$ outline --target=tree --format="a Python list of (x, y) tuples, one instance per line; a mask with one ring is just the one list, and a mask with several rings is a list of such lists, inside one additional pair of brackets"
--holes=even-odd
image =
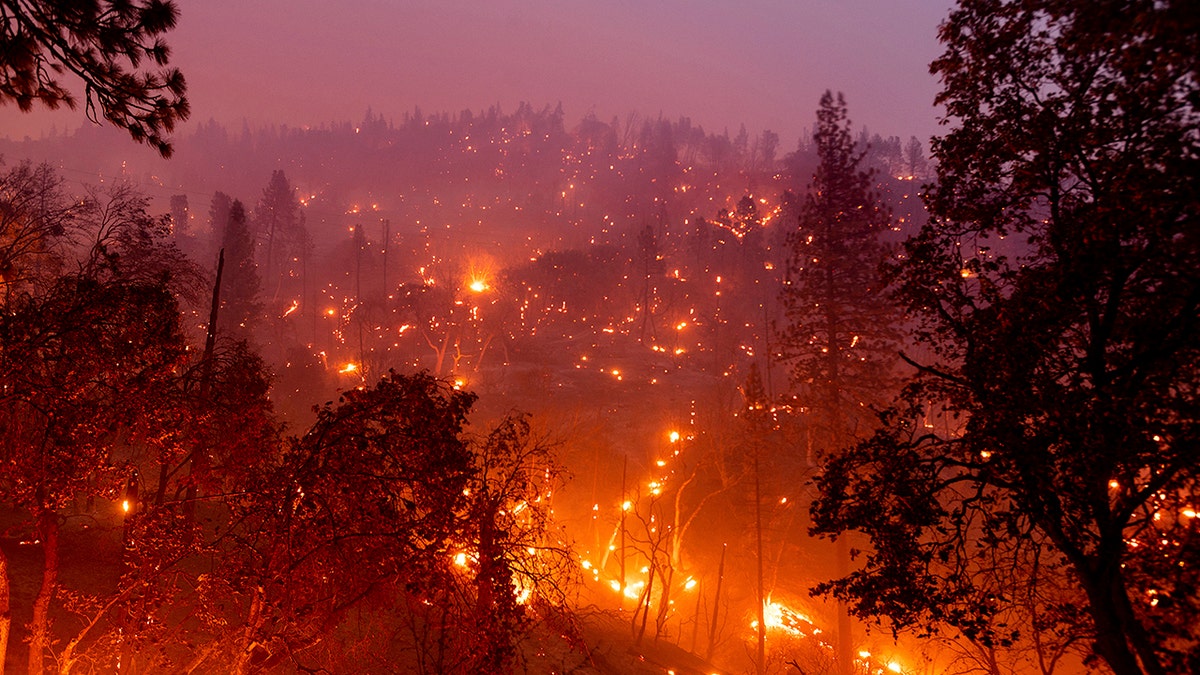
[[(917, 324), (916, 337), (926, 348), (919, 370), (876, 436), (826, 466), (814, 512), (819, 533), (866, 532), (873, 545), (862, 569), (823, 587), (854, 603), (859, 615), (888, 616), (896, 626), (931, 630), (949, 624), (983, 644), (1004, 644), (1021, 626), (1004, 626), (996, 619), (1048, 577), (1066, 588), (1059, 610), (1080, 620), (1091, 637), (1091, 652), (1116, 673), (1196, 672), (1200, 667), (1200, 577), (1194, 512), (1200, 478), (1200, 369), (1200, 80), (1197, 76), (1200, 20), (1190, 3), (1138, 1), (1089, 4), (1041, 1), (963, 0), (940, 30), (946, 52), (930, 66), (943, 82), (942, 102), (953, 127), (933, 144), (939, 175), (926, 200), (934, 219), (906, 244), (906, 259), (896, 266), (900, 294)], [(996, 575), (979, 573), (983, 561), (1011, 577), (1004, 585), (990, 586)], [(951, 424), (927, 425), (930, 414), (941, 412)]]
[[(89, 119), (96, 122), (101, 117), (129, 132), (133, 139), (153, 146), (166, 158), (173, 149), (166, 137), (189, 113), (185, 80), (178, 69), (168, 68), (170, 49), (161, 36), (174, 28), (179, 12), (173, 0), (143, 0), (139, 2), (100, 0), (66, 3), (35, 1), (4, 0), (0, 4), (0, 49), (5, 55), (0, 64), (0, 103), (15, 102), (22, 111), (29, 111), (39, 102), (51, 109), (76, 106), (75, 96), (59, 80), (64, 71), (79, 79), (84, 86), (85, 111)], [(148, 70), (141, 67), (147, 58), (153, 66)]]
[(148, 410), (183, 354), (178, 309), (165, 284), (125, 280), (104, 274), (63, 276), (44, 295), (23, 294), (6, 304), (0, 323), (0, 365), (4, 383), (0, 422), (0, 481), (7, 505), (26, 514), (44, 549), (42, 579), (32, 610), (29, 647), (29, 673), (41, 673), (44, 653), (49, 645), (50, 610), (58, 587), (60, 512), (79, 496), (114, 498), (126, 480), (113, 460), (113, 447), (124, 439), (144, 410)]
[(562, 617), (570, 582), (578, 578), (576, 561), (552, 523), (552, 493), (565, 482), (563, 469), (554, 459), (551, 446), (533, 433), (528, 416), (513, 414), (505, 417), (482, 439), (472, 444), (473, 474), (468, 484), (462, 544), (475, 554), (472, 567), (475, 605), (467, 617), (471, 623), (455, 629), (471, 657), (471, 670), (481, 672), (513, 672), (518, 664), (517, 647), (536, 615), (551, 623)]
[(210, 201), (208, 216), (211, 253), (214, 261), (223, 245), (225, 229), (229, 220), (229, 214), (233, 201), (232, 197), (221, 191), (216, 191)]
[(49, 165), (34, 166), (31, 162), (24, 162), (0, 175), (0, 274), (1, 300), (6, 301), (15, 294), (30, 291), (53, 276), (53, 271), (59, 269), (72, 242), (76, 238), (78, 222), (77, 205), (68, 200), (62, 188), (62, 180)]
[(228, 218), (222, 232), (222, 248), (225, 254), (224, 279), (221, 290), (223, 310), (219, 324), (223, 332), (243, 339), (249, 336), (253, 330), (252, 323), (258, 316), (260, 307), (258, 300), (260, 285), (254, 254), (253, 242), (246, 219), (245, 209), (240, 200), (233, 200), (228, 211)]
[[(890, 253), (880, 238), (890, 224), (890, 215), (872, 189), (872, 172), (859, 168), (866, 152), (853, 141), (844, 98), (826, 91), (820, 101), (814, 138), (819, 162), (800, 212), (798, 227), (789, 236), (791, 255), (781, 300), (787, 324), (780, 341), (783, 361), (790, 366), (798, 404), (805, 410), (808, 426), (806, 446), (820, 448), (827, 456), (861, 438), (872, 425), (872, 412), (889, 385), (898, 316), (886, 298), (880, 267)], [(839, 671), (847, 674), (852, 666), (851, 625), (845, 606), (839, 605), (838, 646)], [(840, 571), (849, 570), (850, 552), (845, 537), (838, 540), (837, 557)]]
[(924, 144), (916, 137), (913, 135), (905, 146), (904, 152), (903, 167), (907, 169), (909, 180), (923, 179), (927, 177), (928, 167), (928, 163), (924, 156)]
[(254, 224), (258, 238), (262, 240), (264, 281), (272, 298), (276, 299), (281, 290), (281, 285), (286, 275), (285, 268), (289, 259), (303, 253), (303, 245), (306, 239), (300, 205), (293, 188), (282, 170), (274, 170), (254, 213)]
[(870, 424), (871, 412), (868, 406), (882, 394), (895, 344), (897, 314), (886, 299), (880, 266), (891, 253), (880, 238), (890, 225), (890, 215), (872, 189), (871, 173), (858, 167), (865, 153), (852, 139), (844, 98), (827, 91), (821, 98), (814, 140), (820, 161), (800, 210), (797, 226), (788, 238), (791, 255), (781, 300), (787, 322), (780, 339), (782, 359), (790, 366), (800, 405), (808, 409), (819, 446), (831, 450), (850, 441)]
[[(297, 654), (325, 639), (351, 609), (382, 595), (416, 593), (437, 584), (451, 558), (448, 547), (456, 531), (472, 469), (470, 453), (461, 432), (475, 395), (455, 390), (426, 374), (407, 376), (391, 373), (374, 387), (345, 391), (337, 405), (326, 404), (317, 411), (317, 420), (303, 437), (293, 439), (277, 462), (261, 462), (247, 474), (243, 486), (250, 496), (231, 503), (233, 528), (203, 594), (208, 604), (238, 608), (213, 623), (220, 631), (211, 648), (197, 657), (196, 667), (223, 649), (234, 659), (234, 672), (247, 672), (264, 659), (298, 658)], [(219, 600), (223, 595), (237, 600), (232, 606)]]

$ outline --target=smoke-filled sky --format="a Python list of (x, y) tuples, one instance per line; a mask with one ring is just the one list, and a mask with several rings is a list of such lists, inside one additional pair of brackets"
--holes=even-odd
[[(646, 116), (689, 117), (710, 132), (773, 129), (789, 149), (813, 122), (820, 93), (828, 88), (845, 92), (855, 127), (867, 126), (873, 134), (927, 137), (938, 132), (932, 100), (939, 86), (926, 67), (940, 52), (935, 30), (950, 8), (948, 0), (383, 0), (178, 0), (182, 15), (176, 30), (168, 36), (175, 64), (186, 73), (194, 122), (306, 125), (362, 120), (367, 109), (397, 121), (416, 105), (426, 112), (480, 111), (496, 103), (509, 112), (524, 100), (538, 107), (562, 102), (569, 125), (591, 111), (604, 121), (634, 111)], [(0, 132), (16, 138), (52, 129), (71, 130), (83, 123), (83, 112), (21, 115), (9, 104), (0, 109)]]

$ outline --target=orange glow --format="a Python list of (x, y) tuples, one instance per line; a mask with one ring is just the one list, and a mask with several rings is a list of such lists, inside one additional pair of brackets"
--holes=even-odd
[(467, 260), (465, 275), (462, 282), (464, 287), (472, 293), (481, 293), (491, 290), (491, 280), (495, 277), (496, 264), (489, 256), (484, 256)]
[[(806, 615), (797, 612), (780, 603), (766, 600), (763, 607), (764, 621), (768, 630), (778, 630), (793, 635), (803, 637), (809, 634), (817, 635), (821, 631), (814, 627), (811, 618)], [(756, 628), (758, 624), (757, 620), (751, 621), (751, 627)]]

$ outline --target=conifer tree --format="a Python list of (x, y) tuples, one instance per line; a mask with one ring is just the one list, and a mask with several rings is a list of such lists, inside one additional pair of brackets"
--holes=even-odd
[[(135, 140), (153, 146), (164, 156), (170, 156), (172, 147), (167, 137), (177, 123), (190, 115), (184, 78), (178, 69), (168, 67), (170, 51), (161, 36), (175, 27), (179, 12), (173, 0), (142, 0), (135, 2), (107, 0), (77, 0), (67, 3), (44, 0), (0, 0), (0, 103), (15, 102), (22, 111), (30, 111), (37, 102), (53, 110), (64, 104), (71, 109), (77, 105), (76, 96), (60, 81), (64, 72), (76, 76), (83, 84), (86, 115), (95, 122), (101, 117), (128, 131)], [(143, 68), (143, 61), (151, 62), (151, 69)]]
[(798, 404), (807, 410), (820, 447), (831, 450), (854, 439), (872, 419), (871, 405), (878, 400), (895, 350), (896, 314), (885, 296), (880, 268), (890, 252), (881, 237), (890, 224), (890, 215), (872, 189), (872, 175), (859, 167), (864, 154), (852, 138), (844, 97), (827, 92), (821, 97), (815, 141), (820, 161), (800, 210), (799, 222), (788, 238), (791, 254), (782, 298), (786, 322), (780, 342), (783, 361), (789, 366)]
[(252, 324), (259, 312), (258, 298), (260, 283), (253, 252), (253, 244), (246, 218), (245, 210), (240, 200), (233, 200), (223, 232), (222, 247), (225, 252), (224, 278), (221, 293), (223, 306), (218, 324), (225, 333), (240, 339), (248, 338), (252, 330)]

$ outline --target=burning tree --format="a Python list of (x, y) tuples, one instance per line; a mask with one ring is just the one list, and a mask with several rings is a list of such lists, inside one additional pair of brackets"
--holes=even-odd
[[(1018, 637), (997, 619), (1048, 579), (1064, 585), (1058, 612), (1076, 619), (1092, 639), (1092, 653), (1118, 674), (1196, 671), (1198, 663), (1196, 528), (1200, 362), (1200, 170), (1200, 84), (1195, 57), (1200, 27), (1189, 3), (1145, 1), (1091, 5), (1045, 1), (964, 0), (940, 30), (947, 51), (931, 66), (945, 86), (939, 97), (954, 127), (934, 143), (939, 178), (926, 201), (935, 219), (906, 244), (907, 259), (897, 266), (901, 297), (919, 323), (917, 337), (931, 352), (877, 435), (827, 466), (814, 512), (821, 533), (863, 530), (874, 545), (863, 569), (825, 586), (853, 603), (858, 614), (889, 616), (897, 627), (951, 625), (982, 644), (1000, 644)], [(957, 416), (949, 429), (933, 429), (923, 423), (931, 403)]]

